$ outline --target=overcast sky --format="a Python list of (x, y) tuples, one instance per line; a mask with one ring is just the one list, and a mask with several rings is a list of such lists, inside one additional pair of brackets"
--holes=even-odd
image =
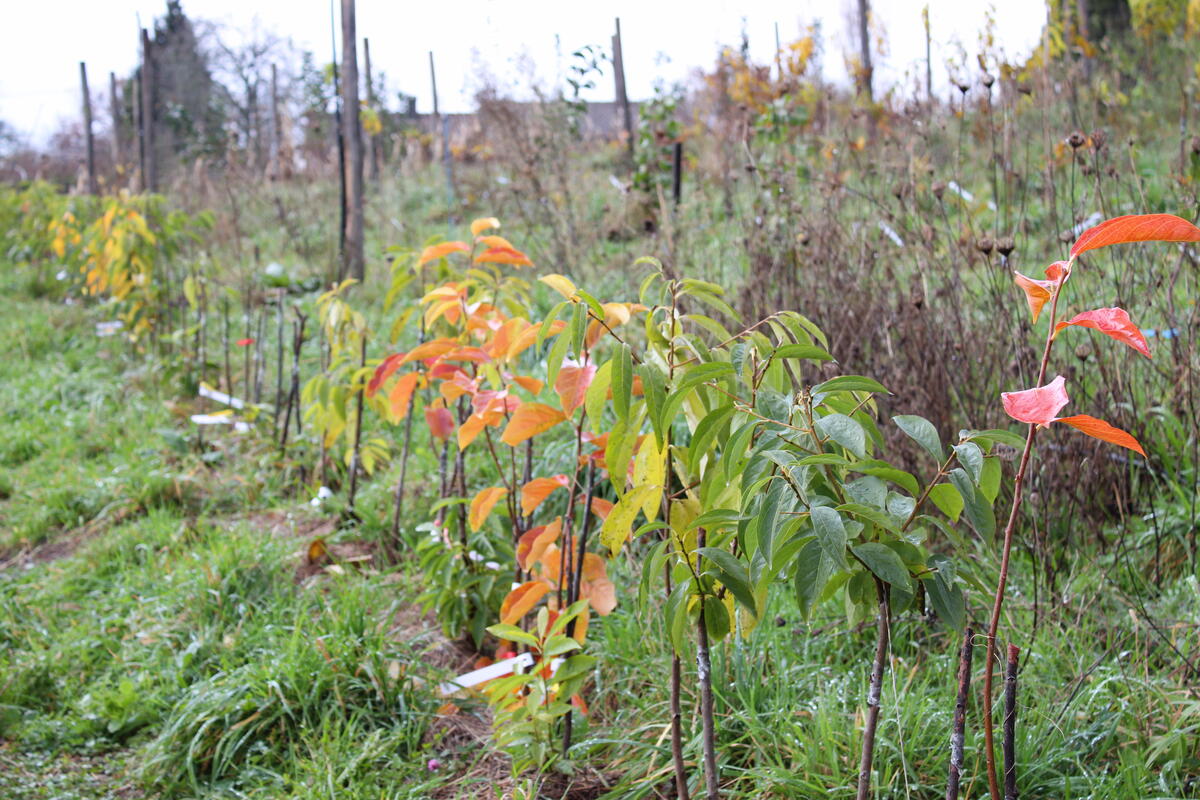
[[(482, 63), (502, 85), (519, 83), (522, 61), (535, 63), (542, 81), (552, 82), (575, 50), (590, 43), (608, 49), (615, 17), (620, 16), (629, 94), (635, 99), (651, 95), (655, 80), (683, 80), (694, 68), (711, 66), (719, 45), (737, 45), (745, 29), (753, 58), (763, 63), (773, 59), (776, 24), (785, 43), (798, 37), (807, 25), (820, 20), (825, 48), (824, 70), (831, 78), (845, 79), (843, 52), (852, 44), (847, 31), (854, 0), (695, 0), (689, 4), (651, 0), (574, 4), (544, 0), (459, 0), (410, 3), (393, 0), (357, 0), (358, 32), (371, 39), (373, 68), (387, 73), (389, 88), (416, 95), (420, 112), (431, 109), (427, 51), (434, 51), (443, 110), (469, 111)], [(45, 139), (64, 118), (80, 115), (78, 61), (87, 61), (93, 95), (107, 94), (109, 71), (125, 76), (137, 65), (138, 19), (146, 26), (165, 10), (165, 0), (38, 0), (7, 3), (0, 43), (0, 117), (37, 142)], [(298, 49), (313, 50), (320, 64), (330, 59), (329, 0), (182, 0), (185, 14), (245, 30), (254, 24), (293, 40)], [(910, 75), (923, 72), (924, 38), (920, 12), (928, 0), (873, 0), (877, 26), (885, 35), (887, 51), (876, 71), (880, 83), (911, 85)], [(934, 44), (934, 81), (946, 85), (946, 61), (956, 53), (955, 41), (964, 47), (972, 63), (986, 15), (995, 4), (986, 0), (929, 0)], [(1011, 57), (1024, 57), (1037, 42), (1045, 19), (1045, 0), (1003, 0), (995, 21), (995, 40)], [(590, 100), (613, 99), (612, 79), (605, 76)]]

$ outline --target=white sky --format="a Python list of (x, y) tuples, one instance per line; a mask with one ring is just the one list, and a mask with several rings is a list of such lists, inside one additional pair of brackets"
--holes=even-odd
[[(649, 0), (578, 4), (551, 0), (455, 0), (415, 3), (391, 0), (357, 0), (358, 32), (371, 38), (373, 69), (387, 73), (389, 89), (416, 95), (420, 112), (432, 108), (426, 52), (434, 50), (443, 111), (470, 110), (479, 62), (486, 64), (501, 83), (517, 81), (523, 56), (536, 63), (539, 76), (549, 82), (568, 65), (571, 52), (590, 43), (608, 49), (615, 17), (620, 17), (628, 87), (632, 100), (651, 95), (655, 79), (684, 79), (693, 68), (712, 66), (719, 45), (738, 45), (743, 27), (748, 34), (752, 59), (765, 63), (773, 57), (777, 23), (783, 43), (797, 38), (805, 26), (820, 18), (826, 52), (823, 64), (826, 76), (845, 78), (843, 55), (852, 41), (847, 30), (855, 0), (694, 0), (689, 3)], [(6, 4), (0, 44), (0, 117), (37, 142), (44, 140), (64, 118), (80, 115), (78, 61), (87, 61), (93, 97), (107, 93), (109, 71), (127, 75), (136, 65), (138, 46), (137, 17), (146, 26), (165, 10), (165, 0), (36, 0)], [(183, 0), (183, 10), (194, 19), (209, 19), (238, 29), (254, 22), (315, 53), (318, 64), (330, 60), (329, 0)], [(884, 31), (888, 53), (876, 66), (880, 85), (904, 83), (906, 74), (923, 74), (924, 37), (920, 13), (927, 0), (872, 0), (877, 26)], [(957, 51), (950, 44), (958, 40), (968, 52), (974, 76), (974, 53), (988, 11), (996, 5), (988, 0), (929, 0), (934, 45), (934, 84), (946, 85), (946, 60)], [(1036, 43), (1045, 19), (1045, 0), (1000, 0), (994, 38), (1009, 56), (1024, 57)], [(589, 100), (612, 100), (612, 80), (606, 74)], [(106, 121), (106, 107), (94, 111), (102, 124)]]

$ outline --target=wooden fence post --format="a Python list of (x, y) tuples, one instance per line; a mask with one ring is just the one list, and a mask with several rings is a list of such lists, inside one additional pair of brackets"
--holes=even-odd
[(123, 122), (122, 99), (118, 91), (118, 86), (115, 73), (110, 72), (110, 111), (112, 131), (112, 138), (110, 143), (115, 185), (124, 168), (125, 148)]
[[(365, 37), (363, 39), (366, 103), (373, 113), (379, 114), (372, 76), (371, 61), (370, 55), (369, 38)], [(372, 135), (367, 138), (367, 158), (369, 166), (369, 179), (375, 183), (379, 177), (378, 150), (377, 135)]]
[(155, 66), (150, 46), (150, 36), (144, 27), (141, 33), (142, 43), (141, 98), (142, 160), (142, 190), (153, 193), (158, 189), (155, 143), (155, 121), (154, 100)]
[(634, 153), (634, 135), (631, 109), (627, 93), (624, 67), (620, 23), (620, 19), (616, 18), (615, 23), (616, 31), (612, 39), (612, 55), (616, 87), (616, 100), (622, 109), (624, 126), (626, 134), (626, 144), (630, 167), (633, 163)]

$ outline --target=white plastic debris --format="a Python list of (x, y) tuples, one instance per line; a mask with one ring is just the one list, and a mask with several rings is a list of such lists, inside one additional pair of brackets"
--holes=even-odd
[[(959, 195), (962, 199), (968, 203), (975, 203), (975, 198), (972, 193), (958, 185), (954, 180), (948, 182), (947, 187)], [(991, 201), (987, 201), (987, 206), (990, 210), (995, 211), (997, 210), (995, 203)]]
[(892, 227), (880, 219), (877, 223), (880, 230), (895, 244), (899, 247), (903, 248), (905, 245), (903, 241), (896, 231)]
[(124, 327), (122, 319), (102, 322), (96, 323), (96, 335), (99, 337), (106, 337), (114, 335)]
[(1084, 220), (1073, 227), (1072, 231), (1073, 235), (1078, 236), (1086, 230), (1098, 224), (1104, 218), (1100, 212), (1095, 212)]
[(228, 405), (236, 409), (244, 409), (246, 405), (244, 401), (240, 399), (224, 393), (217, 390), (205, 383), (201, 383), (199, 389), (199, 396), (210, 399), (223, 404)]
[(439, 693), (447, 695), (476, 686), (484, 682), (509, 675), (532, 666), (534, 660), (531, 653), (526, 652), (514, 657), (505, 659), (456, 677), (439, 685)]

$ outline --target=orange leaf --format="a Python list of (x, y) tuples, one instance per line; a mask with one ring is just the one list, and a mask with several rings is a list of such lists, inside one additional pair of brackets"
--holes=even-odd
[(1035, 324), (1045, 303), (1049, 301), (1060, 285), (1066, 274), (1065, 268), (1065, 262), (1055, 262), (1048, 267), (1046, 271), (1049, 280), (1043, 280), (1033, 279), (1014, 271), (1014, 279), (1017, 285), (1024, 291)]
[(470, 503), (469, 516), (469, 525), (473, 531), (478, 531), (498, 501), (507, 494), (507, 489), (503, 487), (488, 487), (477, 493)]
[(1068, 403), (1068, 397), (1064, 387), (1065, 379), (1058, 375), (1051, 383), (1045, 386), (1022, 391), (1002, 393), (1001, 397), (1005, 411), (1014, 419), (1021, 422), (1038, 425), (1045, 427), (1054, 422), (1057, 414)]
[(389, 402), (390, 420), (394, 423), (403, 419), (408, 413), (412, 396), (421, 379), (420, 373), (413, 372), (405, 374), (396, 380), (389, 394)]
[(528, 439), (551, 428), (565, 419), (564, 413), (545, 404), (530, 402), (520, 405), (513, 414), (501, 437), (501, 441), (511, 446), (515, 446)]
[[(531, 326), (515, 337), (506, 354), (507, 359), (511, 360), (536, 342), (541, 325), (529, 325)], [(562, 320), (556, 320), (551, 324), (548, 335), (552, 336), (557, 334), (566, 327), (566, 322)]]
[(474, 263), (492, 263), (507, 264), (519, 266), (534, 266), (527, 255), (511, 247), (491, 247), (474, 258)]
[(1059, 418), (1056, 421), (1065, 423), (1092, 437), (1133, 450), (1146, 458), (1145, 452), (1136, 439), (1128, 433), (1101, 420), (1087, 415), (1075, 415), (1075, 416)]
[(596, 373), (597, 369), (594, 364), (587, 364), (583, 366), (574, 366), (569, 362), (560, 368), (555, 384), (555, 388), (566, 416), (572, 416), (574, 411), (584, 403), (587, 391)]
[(509, 241), (502, 237), (497, 235), (485, 235), (483, 236), (477, 236), (475, 240), (477, 244), (482, 244), (488, 248), (502, 248), (515, 249)]
[(520, 585), (509, 593), (502, 603), (500, 614), (501, 624), (515, 624), (529, 611), (534, 607), (537, 603), (549, 590), (549, 586), (541, 581), (531, 581)]
[(514, 375), (512, 378), (513, 382), (525, 389), (527, 391), (534, 395), (539, 395), (544, 387), (543, 382), (535, 378), (528, 376), (518, 376)]
[(459, 426), (457, 439), (459, 448), (461, 450), (465, 449), (483, 430), (485, 426), (485, 421), (483, 417), (476, 414), (472, 414)]
[(443, 406), (425, 408), (425, 417), (432, 436), (437, 439), (447, 439), (454, 430), (454, 420), (451, 411)]
[(532, 564), (539, 560), (547, 547), (557, 541), (561, 534), (562, 524), (562, 517), (557, 517), (550, 525), (536, 527), (523, 534), (518, 541), (516, 556), (519, 565), (523, 570), (528, 570)]
[(1127, 312), (1120, 308), (1115, 307), (1094, 310), (1082, 313), (1067, 321), (1056, 324), (1056, 332), (1068, 326), (1080, 326), (1094, 329), (1118, 341), (1126, 344), (1148, 358), (1151, 354), (1145, 338), (1139, 328), (1132, 323)]
[(549, 478), (543, 477), (533, 479), (524, 485), (521, 490), (521, 509), (523, 515), (528, 516), (554, 491), (560, 488), (567, 488), (570, 484), (570, 479), (564, 473)]
[(1200, 229), (1186, 220), (1170, 214), (1148, 214), (1123, 216), (1107, 220), (1081, 234), (1070, 250), (1072, 260), (1083, 252), (1115, 244), (1149, 241), (1184, 242), (1200, 242)]
[(400, 364), (431, 358), (437, 358), (459, 347), (459, 342), (450, 338), (439, 338), (419, 345), (402, 357)]
[(613, 508), (615, 504), (605, 499), (593, 496), (591, 506), (592, 513), (602, 520), (605, 520)]
[(473, 236), (478, 236), (482, 231), (500, 227), (500, 221), (494, 217), (489, 217), (485, 218), (477, 218), (471, 222), (470, 229)]
[(431, 261), (442, 258), (454, 252), (470, 252), (470, 248), (466, 243), (459, 241), (452, 241), (426, 247), (419, 258), (418, 265), (423, 265)]

